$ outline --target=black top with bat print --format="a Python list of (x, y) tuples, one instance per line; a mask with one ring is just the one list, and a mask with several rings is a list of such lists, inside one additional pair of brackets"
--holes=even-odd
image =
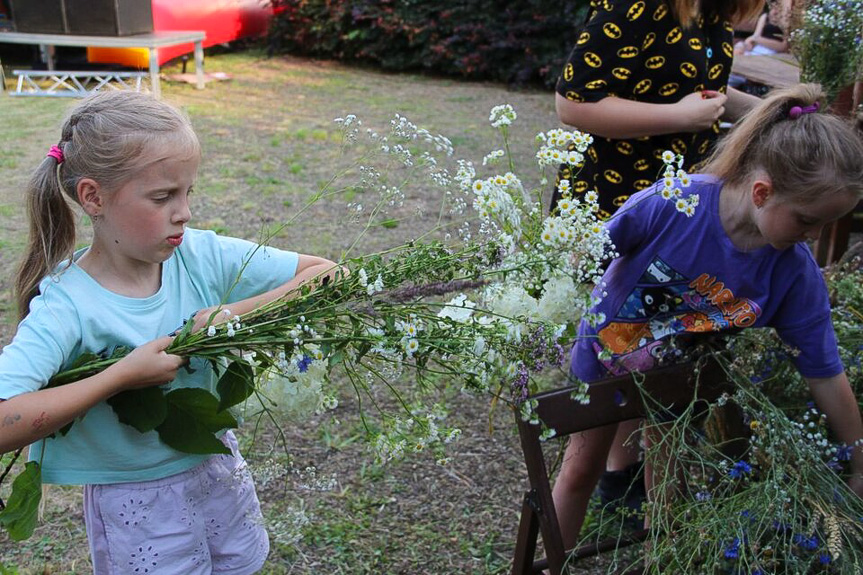
[[(699, 15), (688, 28), (681, 27), (664, 0), (592, 0), (589, 17), (579, 36), (557, 85), (557, 92), (567, 99), (577, 102), (596, 102), (607, 97), (618, 97), (648, 103), (673, 104), (690, 93), (705, 90), (725, 92), (733, 55), (733, 29), (730, 23), (716, 15)], [(663, 151), (670, 150), (684, 155), (685, 169), (692, 171), (704, 160), (719, 133), (718, 121), (709, 130), (626, 139), (609, 139), (595, 136), (581, 169), (571, 171), (564, 165), (558, 177), (570, 179), (573, 196), (595, 189), (599, 196), (601, 216), (608, 217), (632, 194), (647, 187), (661, 177)], [(556, 191), (553, 206), (559, 196)]]

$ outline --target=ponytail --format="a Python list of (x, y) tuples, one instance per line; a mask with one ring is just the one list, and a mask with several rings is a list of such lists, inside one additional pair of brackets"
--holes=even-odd
[(151, 161), (151, 146), (165, 144), (169, 141), (190, 155), (200, 155), (200, 146), (187, 117), (175, 108), (147, 94), (129, 91), (97, 92), (81, 101), (71, 112), (63, 124), (58, 149), (52, 149), (33, 174), (26, 193), (29, 224), (29, 237), (26, 252), (17, 272), (15, 283), (15, 296), (20, 320), (28, 314), (30, 301), (37, 295), (39, 283), (59, 265), (73, 256), (76, 242), (75, 215), (70, 202), (78, 203), (77, 186), (82, 178), (91, 178), (107, 193), (117, 189), (132, 178), (146, 161)]
[[(829, 113), (823, 109), (826, 98), (818, 84), (800, 84), (789, 88), (775, 91), (752, 110), (722, 139), (703, 169), (730, 184), (741, 184), (757, 171), (762, 170), (769, 176), (777, 193), (788, 199), (804, 202), (814, 201), (827, 194), (844, 192), (863, 197), (863, 140), (852, 122)], [(794, 108), (817, 111), (799, 114)]]
[(29, 224), (29, 236), (25, 254), (18, 268), (15, 281), (15, 295), (19, 321), (27, 315), (30, 302), (37, 293), (40, 281), (62, 261), (71, 257), (75, 244), (75, 215), (65, 196), (60, 180), (63, 165), (55, 157), (47, 156), (39, 166), (31, 178), (26, 191), (27, 212)]

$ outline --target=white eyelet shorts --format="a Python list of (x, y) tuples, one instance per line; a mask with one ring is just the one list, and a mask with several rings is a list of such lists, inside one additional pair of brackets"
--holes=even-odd
[(215, 455), (191, 470), (163, 479), (143, 482), (84, 486), (84, 513), (95, 575), (243, 575), (255, 573), (261, 568), (269, 552), (269, 543), (251, 476), (244, 460), (238, 451), (236, 437), (229, 430), (222, 439), (233, 455)]

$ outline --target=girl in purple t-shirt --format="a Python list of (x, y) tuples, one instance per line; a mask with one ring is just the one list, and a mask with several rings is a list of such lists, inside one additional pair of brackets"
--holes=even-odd
[[(692, 218), (681, 218), (672, 204), (658, 196), (655, 186), (633, 196), (607, 225), (619, 256), (608, 268), (602, 287), (607, 293), (594, 311), (603, 313), (605, 319), (595, 327), (583, 322), (572, 356), (571, 374), (588, 382), (637, 370), (643, 372), (659, 365), (667, 355), (669, 336), (763, 326), (773, 326), (785, 343), (801, 351), (795, 361), (819, 407), (826, 415), (838, 440), (850, 446), (863, 437), (863, 422), (838, 354), (826, 287), (805, 240), (818, 238), (822, 228), (852, 210), (863, 195), (863, 140), (846, 121), (818, 111), (824, 95), (817, 85), (807, 84), (776, 92), (760, 104), (723, 140), (705, 168), (705, 174), (694, 176), (686, 195), (699, 194), (699, 206)], [(576, 542), (591, 494), (602, 471), (618, 425), (612, 425), (576, 434), (570, 440), (553, 493), (565, 546), (570, 549)], [(853, 450), (850, 488), (863, 497), (863, 447)], [(644, 441), (649, 445), (657, 442), (661, 429), (645, 430)], [(649, 460), (645, 463), (648, 494), (654, 483)]]

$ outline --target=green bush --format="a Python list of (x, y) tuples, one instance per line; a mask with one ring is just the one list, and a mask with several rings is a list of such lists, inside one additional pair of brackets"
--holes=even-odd
[(518, 84), (542, 83), (552, 87), (571, 49), (588, 5), (587, 0), (528, 0), (516, 3), (494, 0), (276, 0), (276, 14), (270, 32), (270, 43), (275, 50), (299, 55), (362, 62), (397, 71), (419, 70), (474, 79), (486, 79)]

